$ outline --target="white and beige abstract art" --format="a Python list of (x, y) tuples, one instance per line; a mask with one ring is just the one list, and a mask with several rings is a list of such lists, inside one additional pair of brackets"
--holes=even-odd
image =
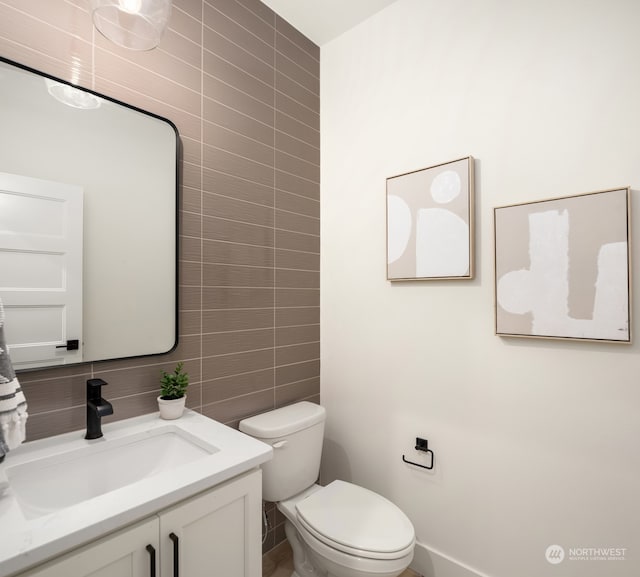
[(494, 209), (495, 236), (496, 294), (496, 334), (506, 336), (521, 336), (631, 342), (630, 316), (629, 189), (624, 188)]
[(388, 178), (387, 183), (387, 279), (392, 280), (404, 280), (473, 278), (473, 247), (472, 242), (473, 218), (473, 160), (471, 156), (455, 161)]

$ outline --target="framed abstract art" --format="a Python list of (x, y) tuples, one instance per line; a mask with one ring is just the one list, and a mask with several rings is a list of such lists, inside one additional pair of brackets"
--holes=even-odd
[(630, 290), (631, 276), (630, 261), (630, 189), (621, 188), (554, 199), (494, 208), (495, 260), (495, 331), (498, 335), (631, 343)]
[(474, 162), (471, 156), (388, 178), (386, 184), (387, 220), (387, 279), (391, 281), (453, 279), (472, 279), (474, 271), (473, 237), (474, 225)]

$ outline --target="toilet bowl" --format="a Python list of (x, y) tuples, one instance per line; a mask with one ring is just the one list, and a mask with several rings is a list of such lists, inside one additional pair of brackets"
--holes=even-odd
[(307, 402), (301, 402), (240, 421), (240, 430), (270, 444), (274, 449), (274, 459), (263, 465), (263, 499), (274, 502), (286, 518), (285, 531), (293, 551), (295, 572), (292, 577), (395, 577), (408, 567), (413, 557), (415, 542), (414, 528), (406, 515), (393, 503), (372, 491), (345, 481), (336, 480), (324, 487), (315, 483), (318, 475), (326, 414), (323, 407)]
[[(413, 527), (409, 520), (394, 504), (380, 496), (359, 486), (341, 481), (335, 481), (325, 487), (315, 485), (298, 495), (276, 504), (292, 527), (287, 530), (288, 539), (293, 530), (302, 550), (297, 553), (311, 560), (313, 566), (326, 572), (309, 572), (299, 573), (298, 577), (309, 577), (317, 575), (329, 575), (337, 577), (363, 577), (369, 575), (380, 577), (395, 577), (407, 568), (412, 559), (415, 541)], [(295, 547), (292, 542), (295, 563)]]

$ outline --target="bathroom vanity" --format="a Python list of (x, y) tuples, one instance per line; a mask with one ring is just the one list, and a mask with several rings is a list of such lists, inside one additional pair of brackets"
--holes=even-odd
[(187, 412), (177, 421), (162, 421), (154, 414), (105, 425), (103, 439), (87, 441), (77, 432), (27, 444), (12, 452), (0, 468), (0, 484), (9, 483), (0, 497), (0, 577), (77, 577), (92, 575), (101, 577), (168, 576), (196, 577), (214, 572), (227, 577), (259, 577), (261, 573), (261, 472), (258, 466), (272, 457), (271, 447), (194, 412)]

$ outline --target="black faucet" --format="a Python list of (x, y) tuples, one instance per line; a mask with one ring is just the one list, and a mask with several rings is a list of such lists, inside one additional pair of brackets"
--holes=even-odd
[(86, 394), (87, 400), (86, 404), (87, 428), (85, 439), (96, 439), (103, 436), (101, 428), (101, 417), (113, 414), (113, 408), (111, 403), (102, 398), (101, 393), (101, 387), (107, 384), (107, 381), (97, 378), (87, 380), (86, 387)]

